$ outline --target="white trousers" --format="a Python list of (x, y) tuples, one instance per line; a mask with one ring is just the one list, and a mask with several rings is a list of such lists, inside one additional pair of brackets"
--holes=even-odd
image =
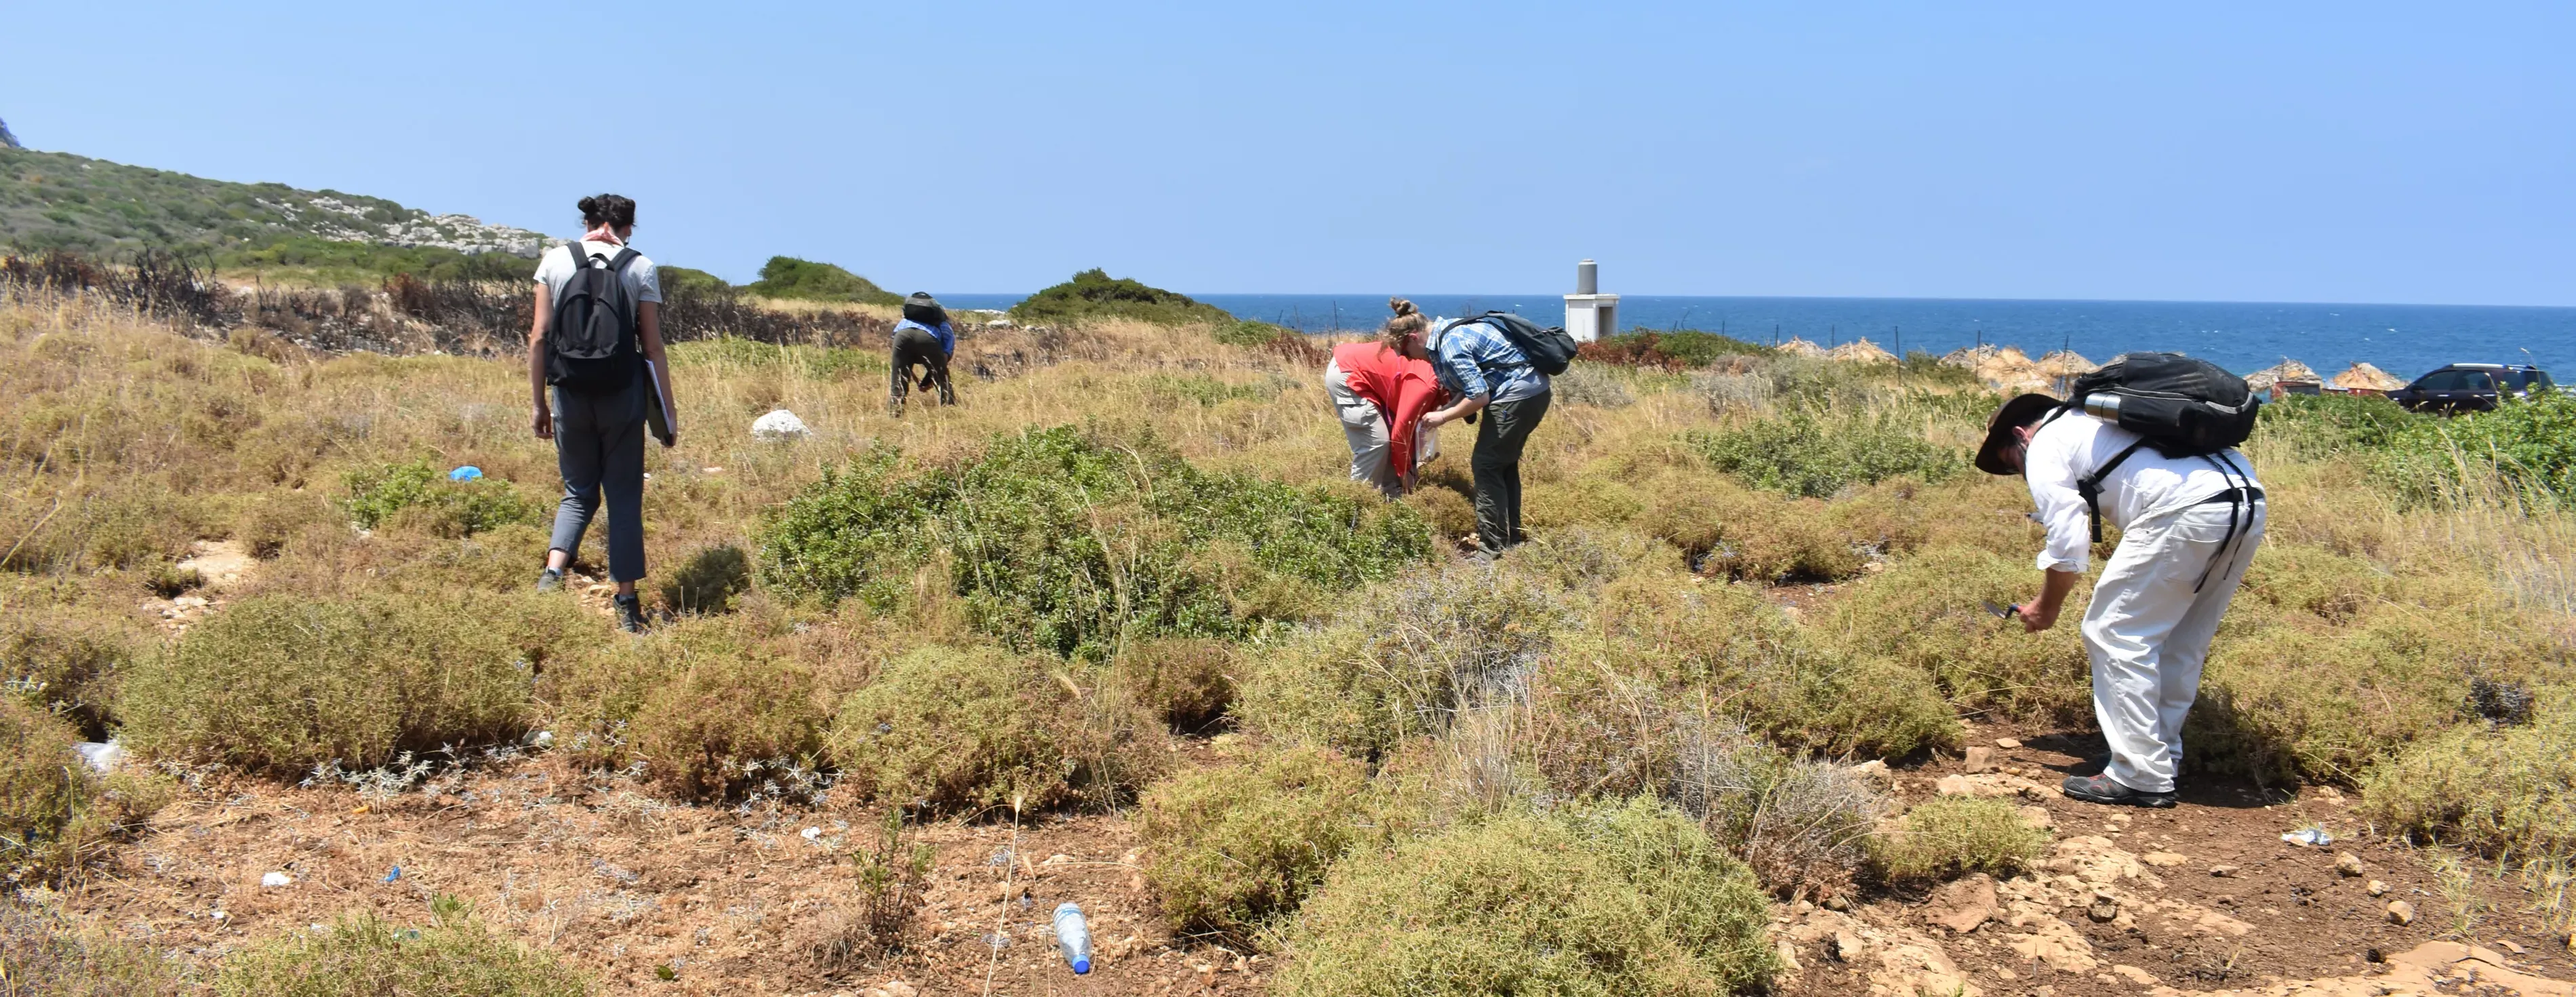
[(1354, 394), (1348, 384), (1347, 377), (1335, 363), (1328, 363), (1325, 382), (1330, 397), (1352, 453), (1350, 477), (1354, 480), (1369, 483), (1391, 497), (1401, 489), (1401, 471), (1393, 466), (1390, 438), (1385, 416), (1375, 404)]
[[(2236, 506), (2237, 538), (2222, 544), (2229, 528), (2230, 504), (2222, 502), (2194, 506), (2131, 525), (2104, 567), (2081, 628), (2091, 664), (2096, 716), (2112, 751), (2108, 775), (2123, 787), (2146, 792), (2172, 792), (2182, 751), (2181, 729), (2195, 698), (2209, 644), (2265, 531), (2263, 505)], [(2212, 559), (2224, 555), (2224, 561), (2212, 569)]]

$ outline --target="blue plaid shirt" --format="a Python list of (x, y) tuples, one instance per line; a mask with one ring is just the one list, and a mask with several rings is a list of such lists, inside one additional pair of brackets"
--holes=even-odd
[(942, 323), (934, 328), (908, 319), (902, 319), (894, 327), (894, 331), (899, 332), (906, 328), (919, 329), (931, 334), (939, 343), (943, 356), (953, 356), (955, 341), (955, 335), (949, 323)]
[(1459, 399), (1470, 398), (1492, 392), (1491, 402), (1512, 402), (1549, 391), (1549, 379), (1531, 366), (1525, 354), (1501, 330), (1488, 323), (1453, 320), (1436, 334), (1435, 370), (1441, 385)]

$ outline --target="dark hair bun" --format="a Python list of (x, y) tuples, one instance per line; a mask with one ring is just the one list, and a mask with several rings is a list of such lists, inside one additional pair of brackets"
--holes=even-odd
[(630, 198), (615, 194), (604, 193), (581, 198), (577, 205), (582, 214), (585, 227), (594, 229), (604, 225), (621, 229), (634, 225), (636, 203)]

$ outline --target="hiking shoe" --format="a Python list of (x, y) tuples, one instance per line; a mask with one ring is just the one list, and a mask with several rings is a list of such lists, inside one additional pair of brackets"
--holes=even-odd
[(628, 633), (639, 633), (643, 631), (645, 623), (639, 597), (635, 595), (618, 595), (613, 598), (619, 628)]
[(563, 584), (564, 576), (562, 570), (549, 568), (542, 571), (536, 585), (536, 590), (541, 593), (546, 593), (560, 590)]
[(2099, 804), (2136, 806), (2152, 808), (2171, 808), (2177, 804), (2177, 794), (2171, 791), (2161, 792), (2148, 792), (2129, 788), (2116, 782), (2106, 775), (2068, 777), (2062, 785), (2062, 792), (2070, 798)]

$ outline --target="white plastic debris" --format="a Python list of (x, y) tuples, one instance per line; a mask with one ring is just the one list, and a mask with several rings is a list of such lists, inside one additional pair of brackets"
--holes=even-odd
[(2320, 825), (2313, 825), (2291, 832), (2280, 835), (2283, 841), (2299, 846), (2318, 847), (2331, 844), (2334, 840), (2333, 836)]
[(985, 327), (989, 329), (1010, 329), (1015, 327), (1013, 322), (1008, 319), (994, 319), (986, 322)]
[(822, 833), (820, 826), (809, 826), (800, 832), (801, 837), (809, 841), (818, 840)]
[(97, 772), (104, 773), (112, 771), (125, 757), (125, 749), (115, 739), (105, 742), (80, 742), (74, 746), (86, 763)]
[(765, 414), (753, 422), (751, 432), (755, 439), (766, 441), (784, 441), (804, 438), (809, 435), (809, 429), (794, 413), (785, 409), (776, 409)]
[(272, 871), (264, 874), (261, 880), (261, 886), (269, 888), (285, 887), (291, 885), (294, 881), (291, 876), (283, 872)]

